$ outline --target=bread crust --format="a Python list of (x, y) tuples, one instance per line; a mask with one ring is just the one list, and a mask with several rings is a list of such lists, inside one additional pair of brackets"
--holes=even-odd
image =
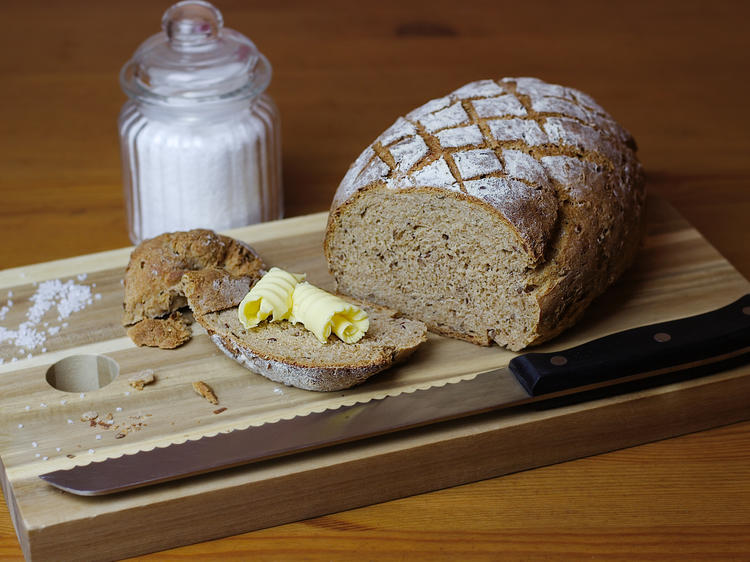
[(229, 338), (216, 334), (211, 334), (211, 339), (218, 348), (222, 350), (225, 354), (250, 370), (271, 380), (285, 385), (313, 391), (328, 392), (346, 389), (360, 384), (373, 375), (385, 369), (391, 365), (392, 361), (357, 367), (314, 367), (297, 365), (293, 362), (272, 358), (266, 358), (255, 352), (251, 348), (237, 345)]
[(191, 339), (191, 330), (189, 326), (189, 321), (179, 311), (175, 311), (165, 318), (145, 319), (129, 327), (127, 333), (131, 340), (138, 346), (158, 347), (164, 349), (175, 349)]
[[(247, 281), (235, 287), (235, 294), (263, 274), (265, 266), (255, 250), (242, 242), (206, 229), (195, 229), (190, 231), (166, 233), (144, 241), (133, 250), (124, 277), (123, 325), (128, 327), (127, 333), (137, 345), (173, 349), (190, 340), (191, 332), (186, 319), (175, 312), (188, 305), (184, 290), (199, 292), (201, 284), (205, 285), (223, 276), (224, 271)], [(196, 298), (194, 304), (199, 312), (217, 308), (218, 303)], [(183, 278), (187, 273), (187, 278), (184, 285)], [(206, 271), (203, 275), (197, 274)]]
[(210, 313), (225, 310), (229, 308), (237, 307), (258, 278), (247, 276), (237, 277), (224, 270), (212, 267), (201, 270), (185, 272), (181, 280), (182, 289), (187, 299), (189, 307), (196, 317)]
[(239, 241), (206, 229), (195, 229), (190, 231), (166, 233), (144, 241), (133, 250), (125, 272), (124, 283), (125, 290), (123, 324), (128, 326), (147, 318), (162, 317), (187, 305), (181, 282), (183, 276), (186, 272), (211, 268), (222, 269), (236, 276), (260, 277), (265, 267), (261, 259), (251, 247)]
[[(410, 200), (416, 215), (421, 203), (436, 197), (453, 200), (469, 216), (443, 216), (432, 220), (414, 241), (417, 249), (429, 229), (452, 228), (451, 222), (465, 221), (466, 240), (483, 235), (471, 231), (472, 220), (494, 215), (509, 240), (503, 249), (526, 266), (522, 274), (516, 275), (518, 286), (500, 288), (520, 304), (495, 313), (506, 318), (518, 311), (526, 324), (508, 328), (487, 322), (481, 329), (463, 330), (448, 319), (423, 317), (424, 295), (412, 294), (413, 309), (405, 299), (396, 299), (405, 314), (424, 320), (432, 331), (485, 345), (495, 342), (515, 350), (548, 340), (575, 323), (589, 304), (632, 263), (641, 237), (645, 200), (645, 179), (632, 136), (589, 96), (577, 90), (526, 77), (472, 82), (444, 97), (429, 102), (400, 118), (376, 139), (352, 164), (334, 195), (325, 235), (324, 252), (339, 291), (395, 308), (394, 295), (378, 288), (378, 275), (359, 275), (378, 251), (352, 251), (358, 235), (365, 246), (374, 227), (363, 214), (368, 208), (404, 206), (410, 193), (423, 195)], [(380, 211), (377, 229), (400, 228)], [(419, 275), (431, 272), (437, 264), (424, 262), (413, 274)], [(451, 294), (448, 289), (438, 287), (433, 296), (436, 301)], [(406, 260), (392, 260), (396, 276)], [(356, 260), (348, 260), (347, 253), (356, 253)], [(498, 248), (495, 259), (505, 259)], [(388, 251), (389, 241), (381, 242)]]

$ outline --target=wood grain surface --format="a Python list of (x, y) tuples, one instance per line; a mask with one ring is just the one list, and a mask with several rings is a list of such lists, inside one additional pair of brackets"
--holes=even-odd
[[(746, 277), (750, 277), (747, 218), (750, 214), (750, 120), (743, 109), (750, 94), (747, 23), (750, 8), (746, 2), (450, 2), (220, 2), (227, 25), (250, 36), (275, 66), (270, 92), (280, 107), (283, 127), (286, 216), (325, 210), (350, 161), (395, 117), (472, 79), (528, 74), (579, 88), (592, 95), (635, 135), (652, 190), (671, 202)], [(750, 422), (730, 426), (405, 499), (146, 556), (141, 560), (208, 559), (450, 559), (680, 559), (743, 560), (750, 558)], [(155, 31), (167, 2), (134, 0), (124, 3), (37, 0), (2, 4), (5, 24), (0, 55), (0, 229), (0, 265), (11, 267), (127, 246), (115, 119), (124, 100), (116, 74), (139, 43)], [(0, 559), (22, 558), (5, 505), (0, 508)]]

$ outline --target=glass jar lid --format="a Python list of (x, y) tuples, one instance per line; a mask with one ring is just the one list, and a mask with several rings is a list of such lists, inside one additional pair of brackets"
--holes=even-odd
[(121, 70), (120, 81), (123, 89), (128, 96), (149, 103), (176, 105), (191, 105), (255, 97), (265, 90), (271, 80), (271, 65), (249, 38), (233, 30), (223, 27), (223, 18), (219, 10), (209, 3), (201, 0), (184, 0), (168, 8), (162, 18), (162, 31), (143, 42)]

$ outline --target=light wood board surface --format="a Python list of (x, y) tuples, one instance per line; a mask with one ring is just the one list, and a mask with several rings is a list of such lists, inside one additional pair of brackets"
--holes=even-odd
[[(750, 416), (750, 367), (648, 390), (578, 404), (539, 408), (531, 405), (299, 455), (112, 496), (83, 498), (57, 491), (38, 479), (40, 473), (264, 423), (426, 388), (437, 387), (507, 364), (513, 354), (496, 347), (485, 348), (435, 335), (410, 360), (353, 389), (334, 393), (316, 393), (285, 387), (251, 373), (223, 355), (196, 325), (192, 341), (174, 351), (134, 347), (120, 326), (121, 282), (128, 250), (4, 271), (0, 287), (15, 300), (4, 320), (10, 326), (22, 324), (46, 283), (61, 283), (94, 291), (89, 303), (65, 317), (59, 306), (37, 320), (36, 326), (48, 325), (44, 343), (27, 350), (11, 339), (3, 344), (0, 371), (0, 456), (4, 468), (3, 486), (23, 549), (31, 559), (94, 560), (128, 556), (288, 522), (430, 490), (739, 421)], [(696, 314), (725, 304), (750, 291), (750, 284), (662, 200), (649, 199), (649, 230), (636, 264), (607, 294), (597, 300), (581, 324), (541, 349), (559, 349), (630, 327)], [(253, 245), (268, 264), (306, 273), (314, 284), (332, 286), (321, 252), (325, 213), (238, 229), (231, 234)], [(45, 377), (52, 367), (88, 355), (104, 356), (117, 362), (120, 374), (111, 382), (95, 380), (92, 388), (53, 388)], [(205, 381), (220, 399), (216, 407), (193, 392), (192, 382)], [(149, 370), (156, 380), (139, 391), (128, 380)], [(425, 464), (435, 468), (414, 479), (414, 469)]]
[[(332, 1), (276, 3), (226, 0), (218, 3), (228, 25), (250, 36), (275, 66), (271, 91), (282, 112), (286, 216), (324, 211), (345, 170), (360, 150), (400, 114), (467, 81), (488, 76), (532, 75), (580, 88), (592, 95), (634, 134), (649, 178), (648, 189), (668, 199), (746, 278), (750, 276), (747, 218), (750, 214), (750, 122), (743, 108), (750, 93), (748, 3), (732, 0), (715, 2), (637, 1), (626, 4), (593, 1), (528, 3), (484, 1), (458, 4), (444, 0), (369, 3)], [(154, 554), (138, 559), (345, 560), (364, 556), (381, 560), (432, 560), (481, 559), (733, 560), (750, 558), (750, 421), (502, 477)], [(118, 4), (81, 0), (63, 2), (38, 0), (4, 4), (5, 29), (0, 57), (0, 192), (2, 196), (0, 258), (3, 269), (127, 246), (115, 118), (124, 98), (117, 81), (117, 70), (146, 36), (157, 31), (159, 18), (170, 3), (136, 0)], [(0, 560), (23, 558), (7, 509), (0, 501)]]

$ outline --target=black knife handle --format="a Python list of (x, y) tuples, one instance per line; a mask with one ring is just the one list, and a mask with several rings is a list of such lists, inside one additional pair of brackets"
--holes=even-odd
[(681, 319), (636, 328), (609, 335), (566, 350), (550, 353), (530, 353), (518, 356), (510, 361), (509, 368), (530, 395), (535, 396), (623, 379), (629, 380), (640, 375), (674, 373), (750, 354), (750, 293), (728, 306), (702, 314)]

